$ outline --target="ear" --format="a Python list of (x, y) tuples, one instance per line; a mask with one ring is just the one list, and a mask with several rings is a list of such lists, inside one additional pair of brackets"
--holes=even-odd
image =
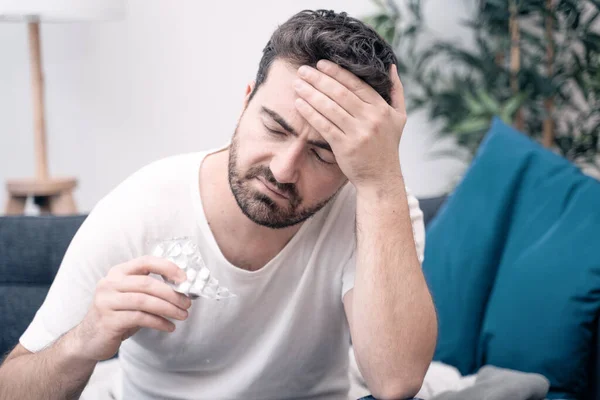
[(253, 81), (249, 82), (246, 88), (246, 91), (243, 103), (243, 109), (245, 110), (247, 108), (249, 101), (251, 95), (254, 90), (255, 86), (255, 80), (251, 80)]

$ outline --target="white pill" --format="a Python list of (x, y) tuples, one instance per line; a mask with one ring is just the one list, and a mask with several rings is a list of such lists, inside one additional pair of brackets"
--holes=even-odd
[(187, 241), (183, 246), (182, 250), (183, 254), (188, 255), (188, 256), (194, 254), (195, 250), (196, 252), (195, 246), (191, 241)]
[(199, 270), (206, 266), (205, 265), (202, 259), (199, 255), (192, 255), (190, 259), (191, 266), (192, 265), (193, 265), (195, 269)]
[(210, 272), (206, 267), (202, 267), (204, 268), (201, 268), (198, 274), (197, 279), (203, 280), (204, 281), (208, 280), (209, 276), (210, 276)]
[(184, 256), (180, 256), (175, 259), (175, 263), (180, 267), (178, 268), (185, 270), (188, 266), (189, 263), (188, 262), (187, 258)]
[(205, 281), (197, 279), (193, 284), (191, 289), (191, 293), (192, 292), (199, 295), (202, 291), (205, 285)]
[(181, 254), (182, 250), (182, 246), (178, 243), (176, 242), (169, 248), (168, 255), (172, 257), (177, 257)]
[(193, 282), (197, 275), (197, 271), (196, 270), (192, 268), (188, 268), (186, 271), (187, 279), (188, 281)]
[(179, 291), (186, 294), (189, 293), (191, 287), (191, 283), (187, 281), (185, 281), (178, 286), (178, 291)]
[(152, 255), (156, 257), (162, 257), (164, 254), (164, 247), (160, 244), (158, 244), (154, 249)]

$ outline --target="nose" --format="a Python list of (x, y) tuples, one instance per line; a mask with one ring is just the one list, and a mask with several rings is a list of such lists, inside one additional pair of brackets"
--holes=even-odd
[(272, 159), (270, 165), (271, 172), (273, 173), (275, 179), (280, 183), (296, 183), (299, 176), (299, 168), (303, 152), (303, 148), (301, 145), (291, 144), (285, 147), (278, 150), (278, 151)]

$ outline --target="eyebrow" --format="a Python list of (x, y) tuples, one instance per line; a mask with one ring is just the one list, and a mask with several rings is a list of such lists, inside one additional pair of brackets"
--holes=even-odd
[[(262, 105), (262, 113), (266, 114), (279, 124), (283, 129), (287, 131), (294, 136), (297, 137), (298, 133), (286, 122), (284, 118), (274, 111)], [(324, 141), (312, 140), (308, 140), (308, 143), (315, 146), (328, 151), (333, 152), (330, 145)]]

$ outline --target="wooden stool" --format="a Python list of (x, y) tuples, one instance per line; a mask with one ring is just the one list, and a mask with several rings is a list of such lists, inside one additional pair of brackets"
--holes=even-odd
[(11, 180), (7, 182), (8, 199), (5, 211), (7, 215), (16, 215), (23, 214), (28, 197), (33, 197), (35, 203), (40, 209), (40, 214), (68, 215), (77, 213), (77, 208), (72, 193), (77, 184), (76, 178), (51, 178), (46, 180), (30, 179)]
[(39, 25), (39, 18), (34, 18), (28, 24), (29, 48), (31, 63), (33, 109), (34, 113), (35, 178), (25, 179), (9, 180), (6, 185), (8, 192), (8, 199), (5, 210), (7, 215), (16, 215), (24, 213), (26, 202), (29, 197), (33, 197), (34, 202), (40, 209), (40, 213), (45, 214), (49, 213), (61, 215), (78, 213), (72, 193), (77, 184), (77, 180), (73, 178), (51, 178), (48, 169), (44, 104), (44, 92)]

